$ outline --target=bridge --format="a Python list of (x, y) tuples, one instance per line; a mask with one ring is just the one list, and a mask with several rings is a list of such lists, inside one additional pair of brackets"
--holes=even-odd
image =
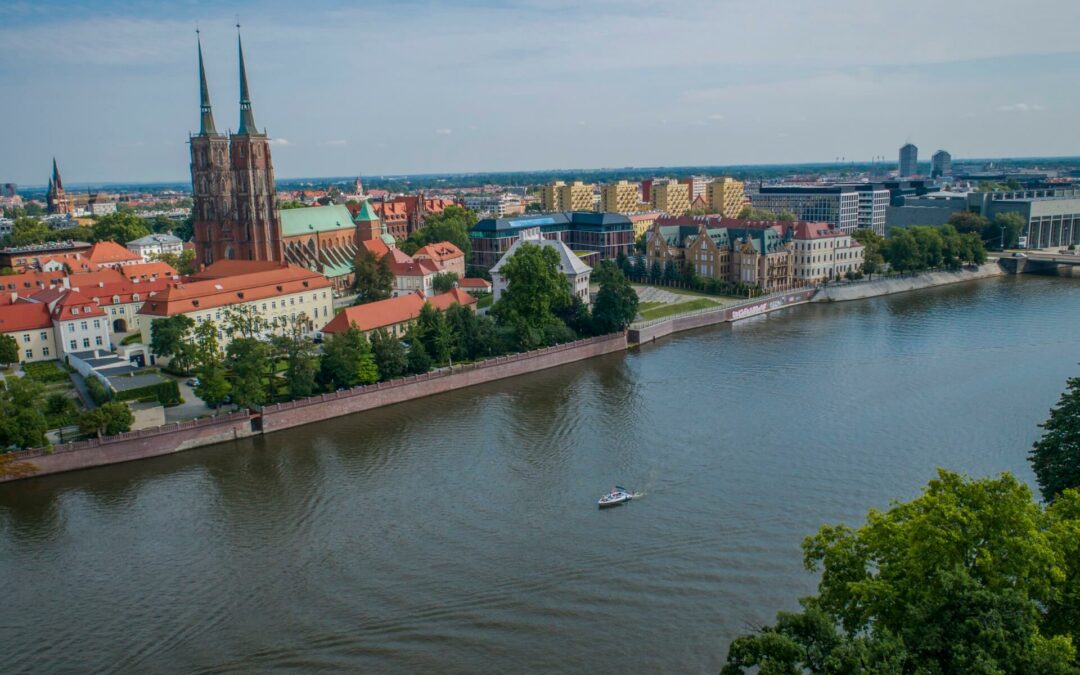
[(1025, 251), (1007, 251), (1001, 254), (999, 263), (1006, 272), (1014, 274), (1030, 273), (1035, 274), (1043, 274), (1073, 277), (1080, 277), (1080, 251), (1073, 251), (1061, 250), (1057, 251), (1027, 250)]

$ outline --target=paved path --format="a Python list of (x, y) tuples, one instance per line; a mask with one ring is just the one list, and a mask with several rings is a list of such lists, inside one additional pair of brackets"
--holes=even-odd
[(683, 302), (694, 298), (684, 294), (679, 294), (660, 288), (649, 286), (642, 286), (634, 285), (633, 287), (641, 302), (659, 302), (667, 304)]
[(69, 376), (80, 399), (86, 409), (95, 409), (97, 405), (90, 395), (83, 377), (75, 372), (71, 372)]

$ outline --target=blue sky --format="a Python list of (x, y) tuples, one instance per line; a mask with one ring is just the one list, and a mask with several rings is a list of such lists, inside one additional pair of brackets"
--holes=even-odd
[(1074, 45), (1080, 6), (1075, 0), (1038, 0), (1018, 6), (997, 0), (887, 3), (859, 1), (597, 0), (446, 1), (378, 0), (363, 2), (49, 2), (9, 0), (0, 4), (0, 78), (4, 135), (0, 145), (0, 180), (41, 185), (56, 154), (66, 181), (183, 180), (188, 174), (187, 134), (199, 124), (194, 27), (200, 25), (214, 111), (219, 129), (236, 128), (238, 85), (234, 16), (240, 16), (257, 123), (274, 138), (275, 167), (279, 177), (594, 167), (795, 162), (885, 156), (891, 161), (905, 140), (918, 144), (924, 158), (941, 146), (959, 157), (1076, 155), (1080, 149), (1080, 53)]

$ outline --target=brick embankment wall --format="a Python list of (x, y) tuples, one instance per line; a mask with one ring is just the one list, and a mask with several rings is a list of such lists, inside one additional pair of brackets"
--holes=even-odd
[(764, 314), (783, 308), (807, 302), (814, 297), (816, 289), (811, 288), (792, 291), (746, 302), (737, 305), (675, 317), (628, 330), (628, 341), (633, 344), (648, 342), (678, 332), (726, 322), (736, 321), (753, 316)]
[(474, 385), (542, 370), (626, 349), (626, 337), (624, 332), (587, 339), (526, 353), (497, 358), (477, 363), (454, 367), (452, 372), (448, 370), (400, 379), (280, 404), (265, 406), (262, 411), (262, 430), (267, 433), (445, 392)]
[(93, 439), (55, 446), (51, 451), (39, 449), (10, 453), (14, 466), (9, 466), (9, 476), (0, 475), (0, 482), (99, 466), (165, 455), (193, 448), (232, 440), (252, 435), (251, 413), (245, 410), (237, 412), (130, 432), (100, 439)]

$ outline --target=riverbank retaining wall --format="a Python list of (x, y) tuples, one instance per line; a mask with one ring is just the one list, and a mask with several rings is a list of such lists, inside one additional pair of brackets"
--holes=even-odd
[(627, 345), (625, 332), (592, 338), (525, 353), (496, 358), (439, 371), (317, 396), (290, 402), (265, 406), (262, 410), (262, 431), (266, 433), (321, 421), (335, 417), (393, 404), (567, 364), (605, 354), (625, 350)]
[(791, 306), (808, 302), (816, 294), (816, 287), (780, 293), (731, 306), (712, 310), (702, 310), (655, 321), (632, 325), (628, 333), (628, 342), (635, 344), (649, 342), (674, 333), (726, 322), (736, 321)]
[(232, 413), (171, 424), (102, 438), (57, 445), (49, 449), (38, 449), (9, 453), (10, 462), (0, 474), (0, 482), (160, 456), (194, 448), (228, 441), (253, 435), (251, 413), (246, 410)]
[(59, 445), (49, 449), (37, 449), (10, 453), (4, 457), (8, 462), (0, 468), (0, 482), (70, 471), (159, 456), (326, 420), (336, 417), (554, 367), (627, 349), (626, 333), (615, 333), (533, 351), (450, 368), (430, 373), (265, 407), (255, 414), (247, 410), (101, 438)]
[(956, 271), (925, 272), (910, 276), (896, 277), (886, 277), (826, 287), (822, 288), (814, 298), (813, 302), (829, 302), (855, 300), (905, 292), (939, 286), (1000, 276), (1006, 273), (995, 260), (975, 268)]

